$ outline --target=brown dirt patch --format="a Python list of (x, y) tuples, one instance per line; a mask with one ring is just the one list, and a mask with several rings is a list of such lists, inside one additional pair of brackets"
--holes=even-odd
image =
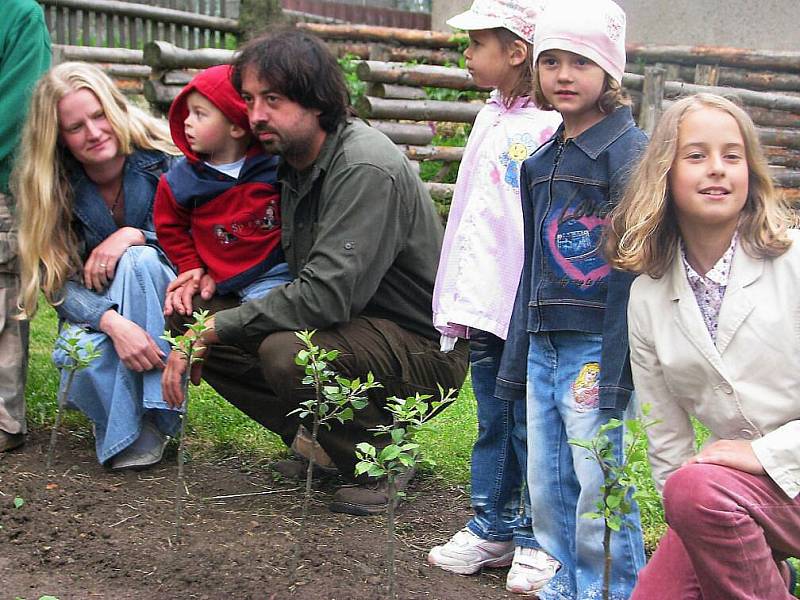
[[(353, 517), (330, 513), (326, 507), (337, 482), (319, 483), (310, 511), (310, 538), (303, 544), (302, 565), (293, 582), (289, 573), (302, 498), (302, 483), (282, 479), (265, 466), (235, 457), (212, 461), (188, 462), (186, 471), (190, 494), (185, 506), (181, 545), (174, 544), (174, 515), (175, 480), (174, 449), (160, 467), (137, 473), (110, 473), (95, 462), (91, 439), (77, 431), (61, 433), (52, 473), (44, 468), (48, 431), (33, 432), (23, 448), (0, 457), (0, 597), (34, 600), (48, 593), (62, 600), (100, 598), (122, 600), (143, 598), (365, 600), (385, 598), (385, 521), (383, 517)], [(504, 591), (505, 570), (488, 570), (476, 577), (460, 577), (426, 565), (427, 549), (451, 536), (469, 517), (469, 499), (461, 489), (445, 487), (438, 479), (420, 477), (411, 485), (408, 501), (398, 509), (398, 594), (400, 599), (496, 599), (513, 597)], [(14, 508), (14, 497), (23, 498), (23, 507)], [(218, 496), (258, 494), (231, 498)]]

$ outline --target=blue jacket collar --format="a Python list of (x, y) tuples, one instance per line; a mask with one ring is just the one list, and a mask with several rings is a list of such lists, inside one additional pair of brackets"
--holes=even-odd
[[(624, 105), (608, 115), (602, 120), (582, 133), (573, 140), (574, 144), (593, 160), (596, 160), (599, 155), (628, 130), (635, 126), (630, 107)], [(564, 124), (562, 123), (551, 139), (555, 140), (562, 136), (564, 131)]]

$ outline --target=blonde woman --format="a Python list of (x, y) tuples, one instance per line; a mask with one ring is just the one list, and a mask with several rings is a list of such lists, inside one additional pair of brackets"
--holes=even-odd
[[(36, 312), (39, 290), (56, 309), (61, 321), (61, 337), (77, 324), (90, 330), (82, 339), (91, 342), (103, 353), (88, 369), (77, 374), (70, 390), (68, 404), (84, 412), (94, 425), (98, 460), (114, 469), (144, 468), (160, 461), (168, 436), (176, 426), (177, 416), (161, 399), (160, 377), (167, 346), (159, 337), (164, 329), (162, 306), (166, 287), (175, 275), (161, 253), (153, 231), (152, 204), (159, 177), (169, 167), (171, 155), (176, 153), (165, 130), (152, 118), (128, 103), (104, 73), (90, 64), (64, 63), (48, 71), (36, 85), (22, 138), (21, 155), (12, 179), (19, 210), (22, 284), (21, 306), (29, 318)], [(65, 356), (57, 347), (53, 357), (56, 365), (63, 368)]]
[[(662, 491), (668, 530), (646, 568), (641, 573), (632, 598), (639, 600), (673, 599), (792, 598), (788, 556), (800, 556), (800, 334), (800, 238), (786, 208), (774, 190), (752, 120), (743, 110), (722, 97), (703, 94), (677, 101), (664, 114), (622, 201), (613, 214), (610, 241), (615, 267), (641, 273), (632, 286), (628, 313), (632, 372), (639, 401), (648, 403), (659, 422), (650, 429), (650, 460), (657, 487)], [(709, 428), (712, 435), (698, 453), (690, 417), (695, 417)]]

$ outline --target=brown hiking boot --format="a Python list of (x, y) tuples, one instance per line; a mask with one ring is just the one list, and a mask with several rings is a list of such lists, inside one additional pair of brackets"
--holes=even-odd
[[(382, 479), (376, 482), (367, 484), (344, 486), (337, 490), (329, 507), (330, 511), (360, 516), (366, 516), (384, 513), (388, 506), (388, 485), (386, 479)], [(397, 491), (403, 491), (416, 474), (416, 470), (412, 468), (396, 478)]]
[[(305, 458), (298, 456), (294, 456), (289, 458), (280, 460), (275, 462), (270, 465), (271, 468), (281, 475), (289, 479), (304, 480), (307, 472), (308, 462)], [(337, 467), (321, 467), (315, 463), (312, 473), (313, 478), (335, 477), (339, 473)]]
[(316, 465), (323, 469), (336, 469), (335, 464), (319, 443), (313, 441), (311, 433), (302, 425), (300, 425), (290, 448), (298, 455), (306, 460), (313, 460)]
[(25, 433), (17, 433), (13, 434), (0, 430), (0, 452), (10, 451), (23, 445), (25, 441)]

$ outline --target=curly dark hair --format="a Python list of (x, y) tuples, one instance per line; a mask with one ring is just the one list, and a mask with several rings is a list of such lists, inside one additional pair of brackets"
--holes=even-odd
[(258, 78), (269, 83), (274, 90), (307, 109), (320, 110), (319, 123), (321, 128), (331, 134), (349, 115), (350, 98), (342, 72), (336, 59), (320, 39), (305, 32), (293, 29), (265, 34), (248, 42), (237, 54), (233, 62), (232, 81), (235, 88), (241, 93), (243, 71), (248, 68), (255, 68)]

